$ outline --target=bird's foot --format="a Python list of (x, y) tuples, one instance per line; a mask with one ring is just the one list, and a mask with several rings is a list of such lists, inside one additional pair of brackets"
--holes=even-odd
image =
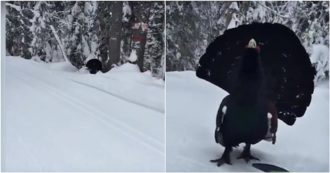
[(226, 163), (227, 164), (231, 165), (231, 162), (229, 157), (226, 157), (222, 156), (222, 157), (218, 159), (210, 160), (210, 162), (217, 163), (218, 168), (219, 167)]
[(251, 160), (258, 160), (259, 162), (260, 159), (256, 157), (252, 156), (250, 152), (243, 151), (239, 157), (236, 159), (244, 159), (247, 163)]
[(210, 162), (217, 163), (218, 168), (219, 167), (224, 164), (227, 163), (225, 164), (229, 164), (231, 165), (230, 157), (230, 153), (232, 149), (231, 147), (226, 147), (224, 152), (221, 157), (221, 158), (213, 160), (210, 160)]

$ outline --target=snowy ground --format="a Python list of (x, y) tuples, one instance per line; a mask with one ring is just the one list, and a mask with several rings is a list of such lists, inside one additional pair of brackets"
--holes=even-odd
[[(167, 139), (166, 151), (167, 171), (192, 171), (196, 172), (219, 171), (234, 171), (236, 172), (259, 171), (251, 166), (251, 164), (259, 161), (253, 161), (247, 164), (242, 160), (236, 160), (244, 145), (242, 144), (232, 152), (231, 157), (233, 165), (224, 165), (218, 168), (215, 163), (208, 162), (211, 159), (220, 158), (224, 148), (214, 142), (214, 135), (216, 113), (222, 98), (228, 94), (219, 88), (207, 82), (196, 77), (194, 72), (172, 72), (167, 73), (166, 94), (166, 108), (167, 124), (166, 141)], [(290, 127), (280, 122), (277, 134), (277, 141), (275, 146), (268, 142), (264, 141), (252, 146), (251, 152), (262, 161), (259, 163), (267, 163), (274, 164), (295, 172), (302, 171), (328, 171), (329, 159), (329, 98), (329, 88), (328, 81), (316, 87), (313, 95), (312, 102), (305, 115), (296, 121), (295, 125)]]
[(165, 126), (164, 103), (164, 84), (162, 80), (157, 80), (151, 77), (150, 73), (139, 73), (136, 66), (129, 64), (118, 67), (109, 73), (92, 75), (82, 71), (77, 71), (72, 67), (64, 63), (46, 64), (30, 61), (15, 57), (6, 57), (4, 61), (5, 65), (4, 91), (4, 102), (2, 116), (2, 171), (145, 171), (165, 171), (165, 157), (164, 130)]

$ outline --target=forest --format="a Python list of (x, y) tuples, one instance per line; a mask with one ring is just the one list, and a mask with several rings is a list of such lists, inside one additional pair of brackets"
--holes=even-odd
[[(176, 71), (195, 70), (198, 61), (208, 45), (218, 36), (222, 34), (226, 29), (254, 22), (260, 22), (281, 23), (292, 29), (300, 39), (310, 56), (312, 62), (317, 70), (316, 81), (320, 81), (329, 78), (328, 62), (329, 40), (329, 2), (325, 1), (254, 1), (236, 2), (224, 1), (210, 2), (188, 1), (182, 2), (174, 1), (166, 2), (166, 7), (163, 1), (137, 2), (124, 1), (116, 2), (89, 1), (81, 2), (46, 1), (38, 2), (13, 2), (6, 3), (7, 10), (6, 23), (6, 49), (7, 55), (18, 56), (39, 61), (48, 62), (68, 61), (79, 70), (90, 59), (95, 58), (100, 59), (103, 65), (103, 72), (107, 72), (113, 67), (128, 62), (136, 63), (142, 72), (150, 70), (155, 77), (165, 79), (165, 71)], [(166, 51), (165, 48), (165, 34), (166, 36)], [(165, 61), (165, 50), (166, 52), (166, 64)], [(166, 22), (165, 17), (166, 10)]]
[(20, 56), (26, 59), (31, 59), (48, 63), (56, 62), (67, 61), (78, 69), (81, 69), (89, 59), (99, 59), (102, 63), (102, 72), (108, 72), (112, 68), (128, 62), (138, 65), (141, 72), (150, 70), (154, 77), (165, 79), (164, 58), (165, 58), (164, 43), (164, 2), (160, 1), (140, 2), (118, 1), (120, 2), (86, 1), (75, 2), (73, 1), (31, 1), (29, 2), (17, 1), (6, 2), (6, 54), (9, 56)]
[(226, 30), (243, 24), (247, 24), (255, 22), (259, 22), (280, 23), (292, 29), (297, 35), (309, 54), (312, 62), (317, 70), (316, 81), (320, 81), (329, 78), (328, 62), (329, 32), (329, 1), (319, 1), (315, 2), (307, 1), (237, 1), (231, 2), (227, 1), (207, 2), (196, 1), (188, 2), (173, 1), (171, 2), (166, 2), (166, 60), (166, 71), (176, 71), (195, 70), (200, 57), (204, 54), (206, 48), (216, 37), (220, 35)]

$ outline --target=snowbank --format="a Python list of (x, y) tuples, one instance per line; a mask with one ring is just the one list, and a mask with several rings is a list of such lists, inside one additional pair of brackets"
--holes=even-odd
[(326, 78), (326, 72), (329, 72), (329, 49), (326, 45), (318, 44), (314, 44), (312, 47), (312, 52), (310, 58), (312, 63), (315, 64), (316, 70), (317, 72), (315, 81), (317, 82), (321, 80)]
[[(167, 130), (166, 135), (167, 145), (166, 147), (167, 171), (173, 171), (180, 172), (187, 171), (196, 172), (219, 171), (228, 172), (233, 171), (238, 172), (259, 171), (251, 166), (251, 164), (259, 161), (251, 161), (248, 165), (245, 161), (236, 159), (245, 145), (241, 144), (238, 148), (234, 149), (231, 155), (232, 165), (224, 165), (218, 168), (215, 163), (208, 162), (209, 160), (219, 158), (225, 148), (214, 142), (214, 135), (216, 114), (221, 101), (228, 93), (215, 86), (208, 82), (195, 77), (195, 72), (167, 72), (166, 95), (166, 116)], [(263, 141), (251, 147), (251, 152), (262, 161), (259, 163), (270, 163), (287, 169), (294, 172), (328, 171), (329, 161), (329, 88), (328, 81), (321, 84), (315, 89), (310, 107), (308, 108), (304, 117), (298, 119), (294, 126), (288, 126), (281, 122), (279, 124), (276, 145)]]

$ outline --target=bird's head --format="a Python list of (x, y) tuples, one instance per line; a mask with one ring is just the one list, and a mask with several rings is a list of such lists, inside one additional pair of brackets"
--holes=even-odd
[(249, 42), (247, 46), (247, 48), (256, 48), (257, 46), (256, 41), (252, 38)]
[(257, 44), (254, 38), (250, 39), (250, 40), (246, 46), (247, 49), (255, 49), (259, 55), (260, 51), (260, 48)]

